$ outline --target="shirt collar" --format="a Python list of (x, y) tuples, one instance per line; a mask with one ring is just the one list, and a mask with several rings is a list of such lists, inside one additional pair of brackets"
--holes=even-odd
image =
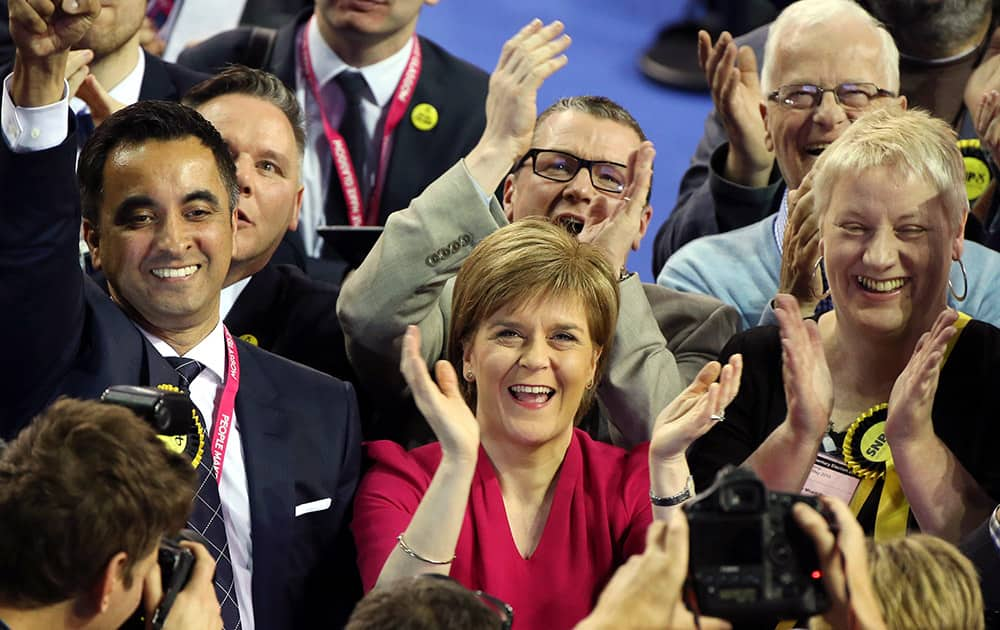
[[(145, 63), (145, 56), (140, 48), (138, 55), (138, 60), (133, 70), (107, 92), (114, 99), (127, 106), (138, 102), (144, 75)], [(74, 97), (71, 101), (71, 108), (76, 113), (89, 110), (89, 106), (81, 99)]]
[(783, 193), (780, 205), (773, 226), (774, 237), (779, 256), (783, 255), (783, 245), (784, 233), (787, 225), (788, 217), (788, 189), (786, 188)]
[[(221, 382), (225, 373), (226, 351), (222, 319), (217, 324), (207, 336), (183, 356), (198, 361)], [(137, 325), (140, 331), (150, 342), (161, 356), (166, 357), (180, 356), (166, 341), (150, 333)]]
[(351, 67), (338, 56), (326, 43), (319, 31), (314, 18), (308, 21), (306, 35), (309, 52), (316, 78), (320, 86), (324, 86), (342, 72), (349, 70), (360, 72), (365, 79), (374, 97), (376, 106), (383, 107), (390, 101), (401, 79), (414, 45), (415, 40), (411, 37), (401, 49), (386, 59), (359, 69)]
[(220, 297), (220, 319), (224, 320), (235, 304), (235, 303), (252, 278), (252, 276), (243, 279), (223, 288)]

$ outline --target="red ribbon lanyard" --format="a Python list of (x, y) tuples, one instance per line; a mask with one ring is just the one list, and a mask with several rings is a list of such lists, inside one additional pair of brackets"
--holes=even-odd
[(306, 80), (319, 109), (325, 134), (328, 141), (335, 168), (345, 197), (350, 226), (377, 225), (380, 199), (383, 190), (391, 144), (391, 136), (408, 109), (422, 66), (422, 54), (417, 36), (413, 35), (413, 46), (403, 74), (391, 100), (380, 145), (379, 166), (374, 187), (366, 215), (363, 205), (361, 192), (345, 140), (333, 126), (326, 115), (320, 95), (320, 87), (312, 64), (307, 35), (313, 17), (300, 38), (300, 55)]
[(234, 341), (228, 329), (224, 325), (223, 329), (225, 338), (227, 366), (221, 398), (217, 407), (213, 423), (211, 443), (212, 468), (217, 484), (221, 484), (223, 464), (232, 426), (235, 404), (235, 400), (239, 387), (240, 370), (238, 352)]

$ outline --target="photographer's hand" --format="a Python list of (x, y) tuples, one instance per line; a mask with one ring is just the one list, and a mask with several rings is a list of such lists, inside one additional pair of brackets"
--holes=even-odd
[[(220, 606), (215, 594), (213, 583), (215, 563), (208, 551), (199, 543), (184, 541), (180, 544), (190, 549), (195, 554), (195, 560), (188, 583), (177, 596), (165, 620), (162, 630), (182, 630), (193, 628), (212, 630), (221, 630), (223, 626), (220, 610)], [(162, 586), (159, 566), (155, 565), (146, 577), (143, 592), (143, 605), (146, 611), (147, 629), (151, 628), (151, 622), (154, 613), (162, 598)]]
[[(686, 516), (681, 513), (669, 523), (654, 521), (647, 530), (646, 547), (642, 554), (634, 555), (618, 569), (602, 592), (593, 611), (576, 626), (574, 630), (598, 630), (626, 627), (636, 629), (665, 627), (677, 630), (695, 628), (693, 616), (681, 603), (681, 591), (688, 567), (689, 534)], [(729, 622), (712, 618), (700, 618), (702, 630), (730, 628)]]
[(864, 532), (846, 504), (838, 499), (830, 497), (822, 497), (823, 504), (833, 515), (838, 533), (834, 532), (825, 518), (805, 503), (798, 503), (793, 506), (793, 517), (815, 544), (823, 576), (823, 581), (832, 603), (830, 610), (823, 617), (833, 629), (885, 630), (885, 626), (871, 580)]

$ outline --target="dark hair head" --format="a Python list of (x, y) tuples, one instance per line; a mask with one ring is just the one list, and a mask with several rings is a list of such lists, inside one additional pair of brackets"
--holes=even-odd
[(306, 139), (303, 114), (294, 93), (285, 86), (277, 76), (265, 71), (235, 64), (226, 67), (218, 74), (192, 87), (181, 101), (185, 105), (197, 109), (209, 101), (219, 97), (231, 94), (240, 94), (261, 99), (272, 104), (284, 114), (292, 128), (300, 160), (304, 154)]
[(34, 419), (0, 454), (0, 586), (0, 603), (19, 608), (35, 608), (68, 600), (86, 592), (98, 580), (115, 554), (126, 552), (125, 584), (130, 587), (134, 563), (150, 553), (163, 535), (172, 534), (184, 526), (193, 500), (196, 475), (188, 459), (169, 451), (150, 426), (124, 407), (91, 401), (60, 399)]
[(437, 576), (425, 576), (404, 578), (369, 592), (356, 606), (344, 630), (379, 630), (386, 628), (401, 630), (465, 630), (471, 628), (479, 630), (500, 630), (503, 624), (500, 615), (485, 603), (473, 592), (451, 579), (432, 579)]
[(140, 101), (115, 113), (99, 126), (83, 148), (79, 157), (77, 170), (83, 218), (95, 226), (99, 225), (99, 210), (104, 188), (104, 171), (108, 157), (118, 148), (139, 146), (148, 141), (169, 141), (195, 137), (213, 153), (223, 185), (229, 192), (229, 210), (236, 209), (239, 193), (235, 166), (227, 146), (216, 129), (198, 113), (187, 106), (165, 101)]

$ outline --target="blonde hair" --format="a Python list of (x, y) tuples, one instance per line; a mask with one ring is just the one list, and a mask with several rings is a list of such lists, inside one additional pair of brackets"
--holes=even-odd
[(875, 110), (862, 116), (825, 150), (814, 166), (815, 172), (813, 186), (816, 210), (821, 217), (829, 207), (831, 194), (838, 181), (878, 167), (890, 167), (901, 176), (930, 183), (939, 194), (943, 195), (946, 209), (951, 211), (950, 224), (957, 232), (969, 207), (965, 186), (965, 171), (963, 159), (957, 146), (957, 136), (947, 123), (919, 109), (905, 111), (893, 108)]
[(878, 33), (881, 43), (881, 59), (888, 83), (879, 87), (895, 92), (899, 91), (899, 52), (891, 35), (880, 22), (853, 0), (798, 0), (783, 10), (770, 26), (764, 50), (761, 72), (761, 85), (765, 95), (775, 90), (780, 86), (773, 85), (773, 66), (779, 46), (788, 39), (791, 31), (834, 22), (841, 22), (853, 18), (870, 24)]
[(981, 630), (984, 626), (984, 608), (979, 580), (974, 565), (953, 545), (934, 536), (915, 534), (903, 538), (880, 542), (868, 541), (868, 554), (874, 588), (888, 630), (909, 630), (923, 628), (939, 630)]
[[(601, 350), (594, 381), (599, 381), (605, 359), (608, 355), (617, 321), (620, 300), (617, 273), (598, 247), (578, 241), (565, 230), (544, 218), (530, 217), (515, 222), (496, 231), (481, 241), (462, 265), (455, 282), (447, 356), (460, 375), (463, 367), (463, 352), (485, 320), (502, 308), (517, 308), (543, 296), (547, 299), (574, 298), (580, 300), (585, 311), (592, 343)], [(474, 384), (459, 378), (466, 401), (474, 408), (476, 396)], [(591, 402), (593, 389), (586, 393), (575, 418), (579, 420)]]

